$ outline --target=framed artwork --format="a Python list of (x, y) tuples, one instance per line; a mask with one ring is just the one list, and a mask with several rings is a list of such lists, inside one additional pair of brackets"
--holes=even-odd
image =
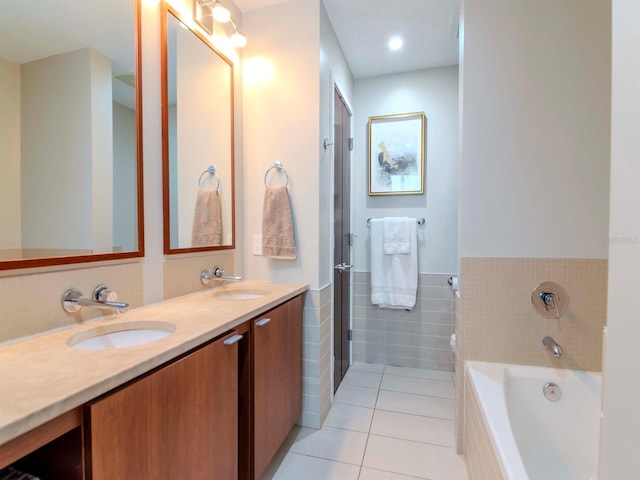
[(425, 147), (426, 118), (424, 112), (369, 117), (368, 126), (368, 145), (369, 195), (424, 194)]

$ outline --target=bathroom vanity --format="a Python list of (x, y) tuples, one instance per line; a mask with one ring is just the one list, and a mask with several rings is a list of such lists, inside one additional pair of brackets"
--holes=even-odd
[[(19, 469), (49, 479), (164, 479), (186, 478), (259, 479), (300, 415), (302, 399), (302, 325), (303, 295), (308, 285), (244, 282), (238, 286), (218, 287), (135, 310), (118, 317), (49, 333), (0, 347), (0, 376), (5, 391), (0, 412), (0, 468), (12, 464)], [(175, 325), (175, 330), (164, 338), (136, 346), (96, 350), (75, 349), (72, 341), (79, 333), (119, 324), (138, 324), (164, 322)]]

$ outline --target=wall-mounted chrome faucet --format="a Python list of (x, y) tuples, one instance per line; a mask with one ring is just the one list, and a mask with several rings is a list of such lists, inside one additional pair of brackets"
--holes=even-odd
[(568, 295), (565, 289), (556, 283), (547, 281), (540, 284), (534, 289), (531, 295), (531, 302), (536, 312), (540, 315), (547, 318), (559, 318), (566, 310), (568, 306)]
[(63, 294), (62, 299), (62, 306), (65, 311), (72, 313), (77, 312), (81, 307), (86, 306), (102, 309), (110, 310), (116, 313), (125, 313), (129, 308), (129, 303), (116, 302), (117, 294), (104, 285), (99, 285), (94, 289), (91, 300), (83, 297), (81, 291), (75, 288), (70, 289)]
[(215, 265), (210, 273), (208, 270), (203, 270), (201, 273), (200, 278), (203, 285), (208, 285), (212, 279), (221, 281), (223, 285), (225, 281), (242, 281), (244, 277), (240, 276), (233, 276), (227, 275), (225, 270)]
[(549, 336), (545, 336), (542, 343), (545, 348), (553, 353), (554, 357), (558, 358), (562, 355), (563, 351), (559, 344), (551, 337)]

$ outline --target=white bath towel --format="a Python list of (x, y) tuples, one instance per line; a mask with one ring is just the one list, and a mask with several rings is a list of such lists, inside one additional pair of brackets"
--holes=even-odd
[(385, 217), (384, 222), (383, 249), (385, 254), (409, 254), (411, 250), (411, 223), (416, 223), (416, 220), (408, 217)]
[(384, 254), (383, 247), (384, 223), (383, 219), (372, 219), (370, 233), (371, 287), (371, 303), (382, 308), (411, 309), (415, 306), (418, 280), (417, 231), (415, 219), (410, 225), (410, 241), (411, 245), (409, 254)]

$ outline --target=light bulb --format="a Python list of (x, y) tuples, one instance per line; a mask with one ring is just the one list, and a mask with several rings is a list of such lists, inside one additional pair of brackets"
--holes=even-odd
[(389, 40), (388, 46), (390, 50), (395, 51), (401, 49), (403, 45), (403, 41), (402, 38), (398, 37), (394, 37)]
[(231, 18), (231, 14), (228, 8), (218, 2), (217, 1), (212, 9), (212, 13), (214, 20), (220, 23), (225, 23), (229, 22)]
[(230, 39), (231, 45), (238, 48), (242, 48), (246, 46), (247, 44), (247, 39), (245, 35), (237, 31), (235, 33), (231, 35)]

